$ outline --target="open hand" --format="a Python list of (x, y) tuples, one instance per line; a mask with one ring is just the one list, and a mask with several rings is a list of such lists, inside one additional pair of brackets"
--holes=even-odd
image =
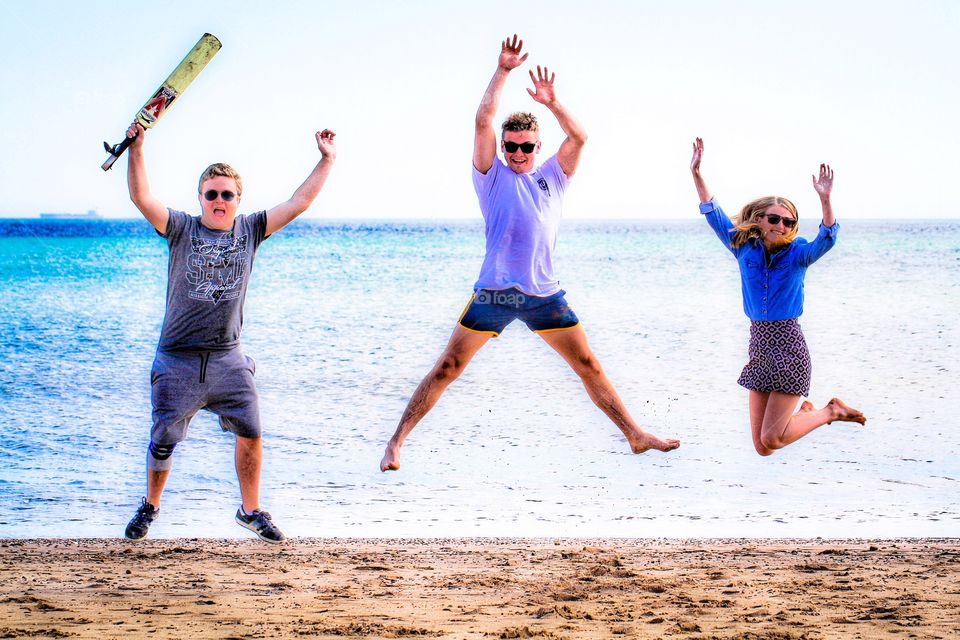
[(527, 53), (521, 55), (523, 43), (515, 33), (512, 40), (509, 37), (501, 43), (501, 52), (499, 58), (499, 66), (505, 70), (509, 71), (519, 66), (525, 61), (529, 54)]
[(546, 67), (541, 68), (538, 64), (537, 69), (537, 74), (535, 77), (532, 70), (529, 73), (534, 85), (534, 91), (528, 88), (527, 91), (536, 102), (546, 105), (553, 103), (556, 99), (553, 84), (555, 77), (555, 73), (551, 74)]
[(819, 177), (812, 176), (813, 187), (822, 198), (829, 197), (833, 186), (834, 173), (830, 166), (825, 164), (820, 165)]
[(690, 165), (691, 171), (695, 173), (699, 171), (704, 149), (703, 140), (697, 136), (693, 145), (693, 154)]

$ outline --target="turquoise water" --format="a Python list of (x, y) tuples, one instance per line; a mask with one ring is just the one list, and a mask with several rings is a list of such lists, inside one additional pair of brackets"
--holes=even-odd
[[(843, 222), (838, 246), (808, 272), (804, 328), (814, 361), (811, 401), (820, 406), (835, 394), (866, 412), (867, 428), (833, 424), (767, 459), (753, 453), (747, 419), (747, 393), (734, 383), (745, 359), (748, 323), (742, 314), (736, 265), (702, 222), (564, 223), (555, 262), (564, 288), (608, 374), (638, 421), (659, 435), (680, 438), (684, 446), (670, 454), (631, 455), (619, 432), (590, 402), (576, 378), (541, 340), (516, 323), (490, 342), (406, 442), (401, 471), (382, 475), (377, 464), (408, 398), (440, 352), (469, 295), (483, 255), (482, 228), (475, 222), (381, 224), (298, 222), (263, 244), (248, 293), (243, 340), (246, 352), (256, 359), (266, 445), (262, 501), (289, 535), (302, 536), (937, 536), (960, 536), (960, 394), (956, 393), (960, 352), (960, 221)], [(150, 423), (149, 370), (163, 314), (166, 268), (166, 245), (143, 221), (53, 222), (0, 220), (0, 537), (119, 536), (143, 492), (144, 453)], [(238, 499), (230, 442), (211, 414), (200, 413), (178, 453), (153, 537), (247, 536), (232, 520)]]

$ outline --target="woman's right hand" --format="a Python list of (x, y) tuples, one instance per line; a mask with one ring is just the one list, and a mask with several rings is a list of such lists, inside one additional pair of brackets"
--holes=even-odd
[(703, 140), (697, 136), (693, 145), (693, 154), (690, 165), (691, 171), (695, 173), (699, 172), (701, 162), (703, 153)]
[(697, 136), (693, 145), (693, 154), (690, 166), (692, 172), (695, 185), (701, 203), (707, 203), (713, 198), (700, 172), (700, 167), (703, 154), (703, 140)]

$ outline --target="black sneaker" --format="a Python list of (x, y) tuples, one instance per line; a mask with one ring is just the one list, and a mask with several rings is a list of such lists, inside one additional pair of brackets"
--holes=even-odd
[(242, 526), (256, 533), (260, 539), (270, 543), (281, 543), (285, 541), (285, 537), (272, 521), (270, 514), (264, 511), (257, 509), (248, 515), (244, 513), (241, 506), (238, 510), (235, 517), (236, 522)]
[(154, 520), (159, 514), (159, 508), (156, 508), (144, 497), (134, 516), (127, 525), (125, 532), (125, 538), (133, 540), (139, 540), (146, 537), (150, 526)]

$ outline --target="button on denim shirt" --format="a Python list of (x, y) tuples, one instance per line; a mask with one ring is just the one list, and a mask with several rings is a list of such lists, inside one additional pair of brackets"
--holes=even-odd
[(750, 240), (738, 248), (732, 247), (731, 242), (736, 232), (735, 225), (712, 198), (708, 203), (700, 203), (700, 210), (717, 236), (736, 258), (739, 264), (741, 277), (744, 312), (752, 321), (774, 321), (798, 318), (803, 312), (805, 270), (834, 246), (839, 225), (825, 226), (821, 223), (817, 237), (811, 242), (798, 237), (790, 244), (772, 254), (768, 252), (760, 239)]

